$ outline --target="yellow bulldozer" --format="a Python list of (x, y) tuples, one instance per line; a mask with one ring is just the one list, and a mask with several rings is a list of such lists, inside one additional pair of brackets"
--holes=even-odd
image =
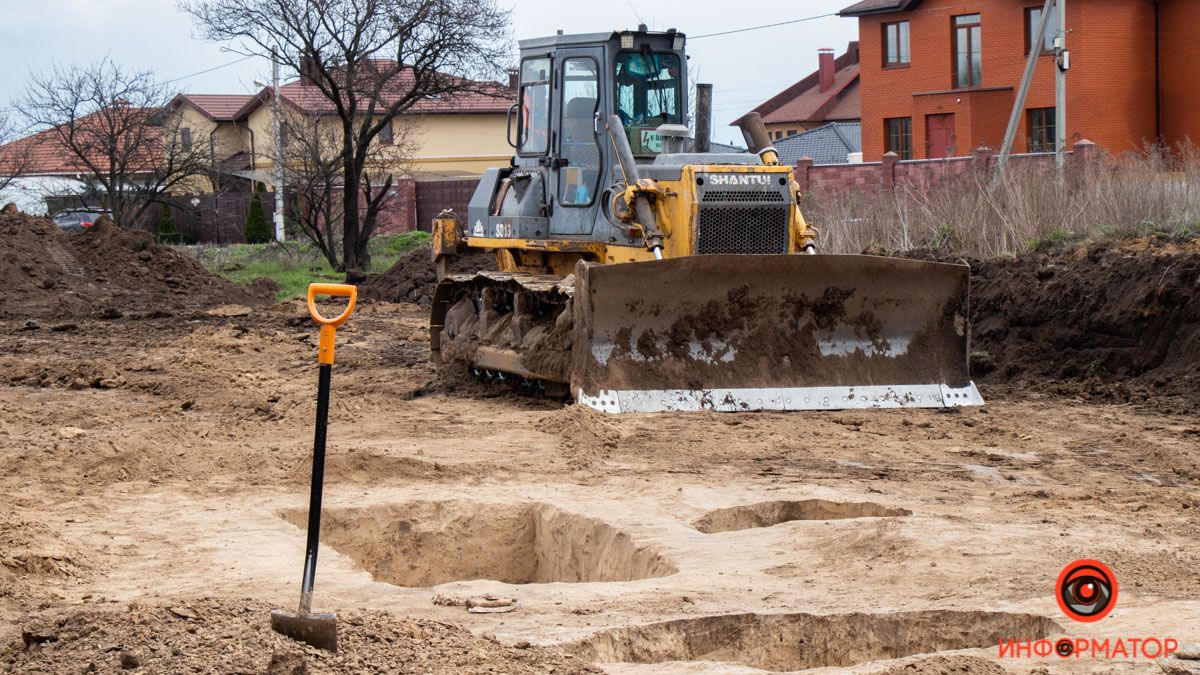
[[(868, 256), (819, 254), (818, 232), (801, 215), (801, 195), (789, 166), (781, 165), (760, 117), (750, 114), (742, 128), (749, 152), (711, 152), (705, 132), (689, 137), (686, 36), (678, 31), (651, 32), (642, 27), (624, 32), (557, 36), (520, 41), (519, 99), (509, 112), (509, 142), (516, 149), (510, 167), (486, 171), (464, 214), (445, 213), (434, 222), (433, 253), (439, 276), (431, 317), (432, 358), (449, 374), (505, 381), (607, 412), (802, 410), (982, 405), (982, 400), (969, 375), (968, 270), (965, 266)], [(492, 251), (498, 271), (451, 274), (453, 256)]]

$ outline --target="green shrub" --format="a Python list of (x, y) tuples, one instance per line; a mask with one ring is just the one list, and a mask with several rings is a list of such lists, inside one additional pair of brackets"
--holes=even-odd
[(177, 228), (170, 204), (163, 204), (161, 215), (155, 234), (155, 242), (161, 244), (179, 244), (183, 243), (183, 238)]
[(250, 204), (244, 231), (245, 242), (251, 244), (260, 244), (269, 242), (273, 239), (262, 203), (261, 192), (256, 190)]

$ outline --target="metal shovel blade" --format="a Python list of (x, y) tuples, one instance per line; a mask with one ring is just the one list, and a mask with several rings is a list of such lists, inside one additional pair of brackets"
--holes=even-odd
[(575, 272), (572, 392), (580, 403), (607, 412), (790, 410), (869, 408), (943, 407), (983, 404), (968, 372), (969, 336), (968, 312), (969, 272), (967, 266), (855, 255), (716, 255), (614, 265), (579, 264)]
[(281, 634), (314, 647), (332, 652), (337, 652), (337, 642), (336, 615), (331, 613), (302, 615), (282, 610), (273, 610), (271, 614), (271, 625), (273, 630)]

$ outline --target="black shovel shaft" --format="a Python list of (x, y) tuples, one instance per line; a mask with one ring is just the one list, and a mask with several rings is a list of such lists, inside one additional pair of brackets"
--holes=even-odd
[(319, 366), (319, 378), (310, 499), (308, 521), (306, 551), (302, 583), (300, 613), (307, 616), (311, 609), (311, 597), (314, 585), (319, 543), (320, 520), (321, 516), (327, 425), (332, 365), (324, 364)]

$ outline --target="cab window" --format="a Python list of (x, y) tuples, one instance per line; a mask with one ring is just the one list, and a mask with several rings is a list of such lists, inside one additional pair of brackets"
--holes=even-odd
[(653, 155), (662, 151), (662, 141), (655, 129), (664, 124), (683, 124), (682, 99), (682, 71), (678, 55), (671, 53), (658, 53), (645, 50), (639, 52), (623, 52), (617, 55), (615, 71), (617, 114), (622, 119), (634, 155)]
[(598, 67), (593, 59), (586, 57), (565, 59), (562, 66), (562, 84), (563, 98), (561, 134), (562, 156), (566, 166), (561, 167), (559, 181), (561, 188), (560, 203), (567, 206), (589, 206), (593, 201), (600, 170), (600, 149), (597, 143), (595, 118), (598, 107)]
[(551, 62), (549, 58), (526, 59), (521, 66), (520, 115), (518, 137), (518, 153), (522, 155), (545, 154), (549, 147), (550, 95), (550, 80)]

